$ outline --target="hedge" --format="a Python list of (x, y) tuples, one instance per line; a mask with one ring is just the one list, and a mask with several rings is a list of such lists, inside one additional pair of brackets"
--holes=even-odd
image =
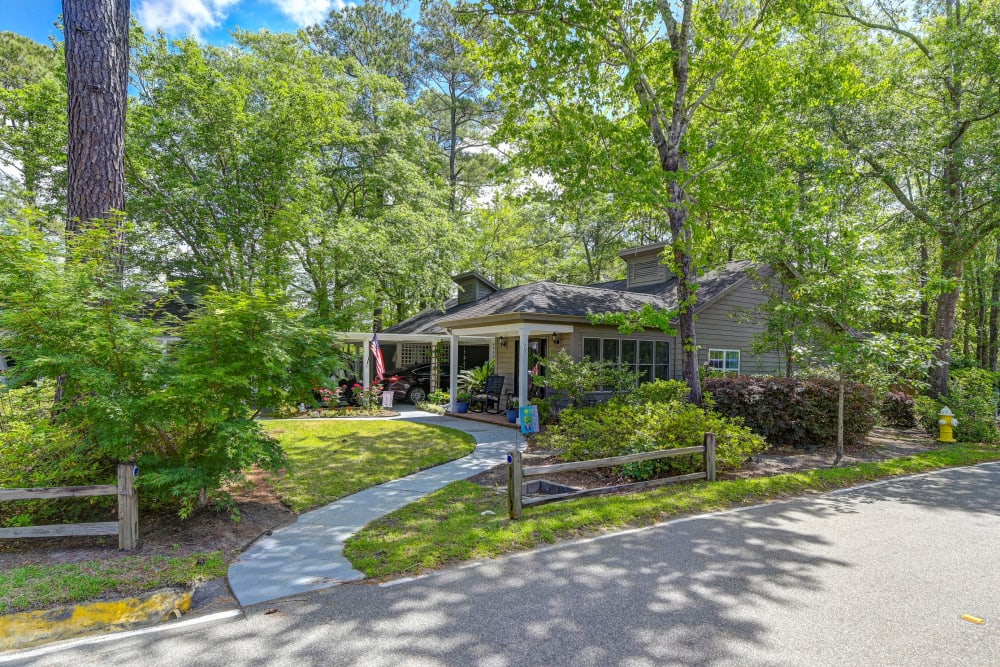
[(914, 399), (904, 392), (890, 391), (883, 398), (880, 408), (881, 418), (884, 424), (895, 427), (904, 428), (914, 428), (917, 424)]
[[(727, 416), (742, 418), (747, 427), (764, 437), (772, 447), (787, 446), (802, 448), (836, 445), (837, 429), (838, 381), (815, 378), (766, 378), (738, 376), (705, 379), (704, 389), (713, 397), (715, 410)], [(876, 423), (876, 409), (878, 405), (872, 387), (848, 381), (845, 388), (845, 444), (860, 444)]]
[[(579, 461), (666, 449), (702, 446), (705, 432), (715, 432), (717, 445), (716, 454), (720, 469), (737, 469), (745, 460), (767, 448), (763, 438), (740, 423), (711, 410), (706, 410), (685, 401), (676, 399), (668, 402), (648, 402), (637, 405), (614, 401), (590, 408), (569, 408), (561, 412), (559, 423), (550, 426), (537, 437), (541, 447), (561, 450), (564, 460)], [(635, 480), (647, 480), (667, 471), (686, 473), (704, 470), (704, 458), (700, 454), (626, 465), (622, 472)]]

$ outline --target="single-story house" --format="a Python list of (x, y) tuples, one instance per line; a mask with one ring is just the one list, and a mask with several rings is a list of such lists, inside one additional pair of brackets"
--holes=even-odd
[[(545, 358), (564, 348), (575, 359), (603, 360), (632, 367), (650, 379), (681, 378), (679, 337), (652, 328), (635, 334), (622, 334), (615, 327), (592, 324), (589, 316), (600, 313), (637, 311), (647, 304), (662, 310), (676, 309), (675, 279), (661, 261), (665, 243), (624, 250), (620, 255), (627, 265), (627, 279), (582, 286), (543, 281), (502, 289), (474, 271), (453, 277), (458, 286), (458, 296), (448, 301), (443, 309), (429, 309), (378, 333), (382, 346), (393, 345), (394, 359), (400, 365), (408, 359), (395, 354), (418, 342), (428, 356), (436, 354), (435, 341), (447, 341), (449, 359), (462, 359), (462, 350), (470, 346), (488, 349), (488, 357), (496, 360), (496, 373), (507, 378), (504, 391), (514, 391), (524, 405), (528, 395), (528, 359), (535, 354)], [(764, 273), (748, 261), (732, 261), (699, 277), (695, 310), (699, 364), (732, 373), (780, 373), (783, 360), (777, 352), (754, 354), (751, 344), (753, 336), (764, 328), (763, 316), (757, 308), (769, 298), (752, 277)], [(455, 397), (458, 365), (450, 365), (450, 394)], [(371, 334), (361, 334), (355, 342), (367, 345)], [(367, 362), (364, 377), (367, 383), (370, 371)]]

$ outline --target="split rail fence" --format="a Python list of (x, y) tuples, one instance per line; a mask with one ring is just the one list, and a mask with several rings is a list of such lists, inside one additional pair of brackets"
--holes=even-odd
[[(701, 479), (716, 481), (716, 458), (715, 453), (716, 439), (714, 433), (705, 433), (703, 446), (698, 446), (638, 453), (607, 458), (540, 466), (523, 467), (520, 451), (508, 451), (508, 511), (511, 519), (520, 518), (523, 508), (589, 496), (623, 492), (634, 492), (665, 485)], [(705, 471), (627, 484), (602, 487), (525, 499), (523, 495), (524, 478), (555, 473), (609, 467), (631, 463), (693, 454), (704, 454)]]
[(62, 524), (6, 528), (0, 529), (0, 539), (14, 539), (45, 537), (118, 535), (120, 550), (133, 550), (138, 544), (138, 501), (134, 483), (138, 470), (134, 463), (118, 464), (118, 485), (0, 489), (0, 501), (36, 500), (73, 497), (118, 496), (118, 521), (71, 524)]

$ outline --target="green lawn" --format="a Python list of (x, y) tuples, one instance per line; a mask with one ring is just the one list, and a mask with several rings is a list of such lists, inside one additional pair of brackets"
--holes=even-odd
[(355, 567), (370, 577), (412, 574), (464, 560), (486, 558), (601, 531), (655, 523), (680, 516), (720, 510), (812, 492), (821, 492), (878, 479), (1000, 459), (1000, 451), (975, 445), (958, 445), (939, 450), (880, 462), (743, 480), (730, 480), (713, 483), (703, 482), (665, 487), (643, 493), (586, 498), (524, 509), (521, 520), (511, 522), (507, 517), (506, 496), (466, 481), (454, 483), (369, 525), (347, 542), (344, 553)]
[[(274, 480), (279, 495), (294, 510), (301, 511), (321, 505), (377, 484), (464, 456), (472, 452), (476, 443), (472, 436), (453, 429), (398, 421), (324, 420), (276, 420), (264, 422), (266, 430), (280, 440), (294, 469)], [(68, 564), (39, 564), (0, 570), (0, 614), (109, 596), (114, 597), (133, 595), (168, 585), (186, 586), (198, 580), (224, 576), (228, 565), (220, 551), (181, 557), (153, 556), (116, 558)]]
[(372, 486), (465, 456), (473, 451), (476, 442), (471, 435), (449, 428), (398, 421), (352, 420), (274, 420), (264, 422), (266, 431), (277, 438), (290, 459), (292, 470), (273, 479), (275, 488), (284, 502), (297, 513), (320, 506)]
[(64, 564), (30, 565), (0, 571), (0, 614), (9, 613), (35, 608), (86, 601), (100, 596), (125, 597), (171, 585), (187, 586), (196, 581), (224, 576), (226, 572), (226, 564), (220, 551), (209, 553), (173, 558), (162, 556), (132, 557)]

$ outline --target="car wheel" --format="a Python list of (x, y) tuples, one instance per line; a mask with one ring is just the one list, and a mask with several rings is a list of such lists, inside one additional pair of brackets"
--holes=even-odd
[(426, 390), (420, 386), (416, 386), (411, 388), (407, 396), (408, 401), (413, 404), (416, 404), (425, 401), (427, 394)]

